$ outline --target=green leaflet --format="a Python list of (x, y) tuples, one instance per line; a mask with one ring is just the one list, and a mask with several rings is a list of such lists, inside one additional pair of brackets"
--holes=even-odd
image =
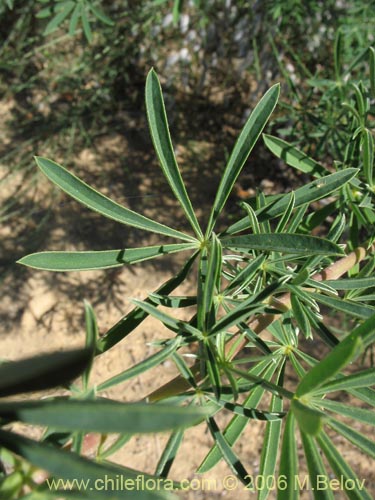
[[(232, 447), (242, 433), (248, 421), (246, 417), (235, 415), (227, 426), (223, 434), (227, 443)], [(217, 444), (215, 444), (205, 458), (197, 471), (199, 473), (204, 473), (212, 469), (219, 461), (221, 457), (221, 452)], [(265, 391), (261, 386), (257, 385), (250, 393), (245, 400), (244, 405), (247, 408), (255, 408), (259, 403)], [(250, 371), (252, 373), (258, 375), (266, 368), (264, 375), (269, 380), (278, 366), (274, 363), (270, 363), (262, 361)]]
[(216, 444), (220, 450), (223, 457), (231, 469), (239, 478), (245, 486), (251, 486), (250, 477), (246, 470), (237, 456), (234, 452), (231, 447), (227, 442), (225, 438), (220, 431), (214, 419), (210, 417), (207, 422), (208, 427), (214, 439)]
[(67, 383), (75, 378), (79, 375), (90, 365), (92, 358), (92, 349), (82, 349), (62, 352), (57, 352), (33, 357), (18, 361), (6, 362), (0, 365), (0, 397), (10, 396), (18, 393), (36, 391), (46, 389)]
[(110, 400), (77, 400), (63, 398), (51, 400), (23, 402), (0, 403), (0, 416), (7, 419), (17, 420), (37, 425), (50, 426), (56, 429), (66, 431), (74, 431), (78, 430), (88, 432), (113, 433), (128, 433), (126, 434), (157, 432), (193, 425), (199, 422), (212, 412), (213, 406), (203, 409), (199, 407), (181, 407), (164, 404), (160, 405), (145, 403), (122, 403)]
[(276, 105), (280, 91), (280, 85), (276, 84), (268, 90), (259, 102), (249, 117), (239, 136), (223, 173), (211, 212), (206, 233), (206, 238), (209, 238), (216, 222), (236, 181), (240, 172)]
[(153, 355), (145, 359), (128, 369), (110, 378), (104, 382), (98, 385), (96, 389), (98, 393), (99, 392), (107, 389), (113, 386), (121, 383), (141, 374), (142, 373), (152, 368), (161, 364), (161, 363), (175, 352), (178, 347), (179, 341), (171, 342), (171, 344)]
[(63, 252), (53, 251), (30, 254), (20, 259), (18, 263), (38, 269), (54, 271), (80, 271), (98, 269), (107, 269), (135, 263), (161, 256), (167, 254), (196, 248), (196, 245), (191, 243), (183, 243), (179, 244), (174, 244), (158, 245), (149, 247), (131, 248), (116, 250), (94, 251), (81, 251), (77, 252), (73, 251)]
[(332, 377), (338, 373), (361, 353), (363, 349), (373, 338), (375, 330), (375, 316), (372, 316), (357, 328), (335, 347), (332, 350), (323, 360), (312, 368), (304, 377), (301, 381), (297, 389), (296, 394), (298, 396), (311, 392), (319, 388)]
[(149, 126), (154, 146), (157, 154), (164, 174), (172, 190), (183, 209), (191, 225), (199, 239), (203, 239), (203, 235), (193, 209), (180, 173), (174, 153), (170, 135), (168, 125), (160, 83), (155, 71), (151, 69), (147, 76), (146, 85), (146, 106)]
[(286, 164), (295, 168), (305, 173), (308, 173), (317, 178), (323, 177), (329, 173), (323, 166), (311, 158), (295, 147), (283, 140), (273, 136), (265, 134), (263, 134), (263, 139), (268, 149), (279, 158), (285, 161)]
[(225, 237), (221, 239), (223, 247), (229, 248), (236, 250), (248, 251), (253, 250), (271, 251), (302, 255), (343, 255), (343, 252), (339, 246), (327, 240), (315, 237), (296, 234), (262, 233), (264, 234), (257, 234), (243, 235), (235, 237)]
[[(0, 430), (0, 442), (2, 446), (21, 456), (38, 467), (49, 472), (54, 476), (62, 479), (73, 480), (77, 478), (83, 478), (93, 482), (98, 478), (107, 477), (114, 480), (120, 474), (125, 478), (133, 478), (135, 481), (140, 475), (146, 479), (152, 477), (132, 469), (108, 463), (100, 464), (80, 456), (75, 453), (61, 450), (46, 444), (36, 442), (20, 435)], [(134, 492), (124, 490), (117, 494), (116, 492), (109, 490), (94, 488), (90, 491), (90, 498), (99, 499), (103, 499), (120, 500), (124, 498), (134, 499)], [(148, 500), (172, 498), (162, 491), (163, 485), (161, 485), (161, 490), (157, 491), (150, 490), (140, 491), (137, 497), (143, 500)]]
[(351, 442), (356, 446), (366, 453), (369, 457), (375, 458), (375, 442), (364, 435), (343, 423), (335, 419), (332, 418), (328, 420), (328, 425)]
[[(135, 307), (108, 330), (104, 336), (98, 340), (96, 348), (96, 354), (101, 354), (109, 349), (128, 335), (149, 315), (148, 313), (139, 307)], [(197, 256), (197, 251), (189, 258), (178, 273), (159, 287), (155, 292), (161, 295), (165, 295), (170, 293), (182, 283), (188, 274)], [(148, 297), (142, 302), (152, 302), (152, 298)]]
[[(347, 169), (326, 176), (320, 179), (317, 179), (310, 183), (294, 191), (295, 195), (295, 209), (305, 204), (324, 198), (343, 186), (353, 178), (357, 174), (359, 170), (354, 168), (345, 168)], [(276, 217), (284, 213), (290, 201), (284, 194), (276, 200), (263, 208), (256, 211), (259, 223)], [(224, 234), (234, 234), (249, 228), (249, 221), (247, 216), (228, 228)]]
[(330, 488), (320, 488), (320, 478), (327, 478), (328, 476), (318, 448), (314, 439), (308, 434), (301, 430), (301, 436), (310, 478), (311, 489), (315, 500), (334, 500), (334, 494)]
[(291, 478), (296, 478), (298, 474), (298, 470), (297, 447), (295, 435), (295, 425), (294, 414), (290, 411), (287, 416), (285, 423), (284, 431), (281, 449), (280, 464), (278, 476), (286, 479), (283, 483), (277, 482), (279, 487), (277, 496), (277, 500), (297, 500), (299, 497), (299, 492)]
[[(342, 479), (342, 485), (343, 483), (345, 493), (350, 500), (372, 500), (372, 497), (363, 486), (364, 482), (363, 480), (359, 479), (347, 463), (343, 458), (341, 453), (337, 449), (329, 438), (327, 434), (322, 431), (321, 434), (317, 437), (317, 441), (336, 477)], [(354, 484), (358, 487), (352, 490), (352, 484)], [(349, 484), (350, 489), (346, 489), (346, 484)], [(347, 479), (352, 480), (347, 483)], [(360, 486), (362, 482), (362, 488)], [(329, 479), (327, 478), (327, 483)]]
[(314, 391), (314, 393), (324, 393), (341, 390), (346, 390), (364, 387), (369, 387), (375, 384), (375, 368), (371, 368), (366, 370), (346, 376), (341, 377), (338, 379), (327, 383), (321, 386), (318, 390)]
[(348, 314), (355, 317), (361, 318), (369, 318), (375, 314), (375, 308), (373, 307), (361, 304), (351, 301), (342, 299), (338, 299), (334, 297), (330, 297), (325, 295), (313, 292), (310, 292), (309, 295), (317, 301), (334, 309), (339, 310)]
[(40, 157), (35, 157), (38, 166), (41, 170), (52, 182), (69, 195), (84, 205), (107, 217), (127, 225), (133, 226), (144, 230), (187, 241), (196, 241), (193, 237), (180, 232), (154, 221), (120, 205), (97, 191), (85, 183), (60, 165), (46, 158)]

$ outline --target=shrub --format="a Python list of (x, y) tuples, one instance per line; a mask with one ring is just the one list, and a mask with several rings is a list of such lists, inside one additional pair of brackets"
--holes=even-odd
[[(155, 233), (164, 238), (156, 246), (100, 251), (35, 253), (22, 258), (19, 263), (39, 269), (61, 271), (105, 269), (136, 263), (177, 252), (189, 252), (189, 256), (180, 271), (143, 300), (133, 300), (134, 308), (99, 339), (93, 309), (86, 303), (87, 343), (95, 358), (122, 341), (148, 316), (156, 318), (173, 333), (173, 337), (157, 342), (158, 352), (95, 387), (90, 386), (89, 372), (91, 357), (86, 363), (82, 388), (69, 399), (57, 398), (41, 402), (1, 403), (0, 412), (4, 425), (16, 420), (51, 427), (46, 439), (38, 443), (5, 430), (0, 435), (0, 445), (51, 473), (56, 478), (92, 478), (106, 472), (132, 478), (138, 473), (103, 461), (135, 432), (162, 430), (155, 423), (174, 429), (156, 467), (155, 477), (167, 480), (170, 468), (181, 444), (186, 427), (204, 418), (215, 444), (197, 470), (202, 473), (208, 471), (221, 459), (225, 460), (240, 482), (264, 500), (276, 486), (279, 498), (291, 499), (299, 497), (297, 445), (297, 428), (300, 435), (310, 479), (310, 486), (315, 498), (334, 498), (330, 486), (331, 473), (341, 480), (342, 487), (349, 498), (372, 498), (334, 443), (331, 434), (337, 433), (369, 456), (374, 456), (374, 442), (364, 434), (363, 427), (374, 425), (373, 412), (362, 405), (374, 405), (375, 370), (365, 366), (375, 338), (374, 280), (373, 227), (353, 223), (352, 212), (357, 221), (373, 216), (372, 136), (361, 128), (357, 134), (369, 150), (353, 167), (349, 162), (339, 163), (331, 170), (313, 160), (294, 147), (274, 137), (264, 136), (266, 145), (292, 167), (300, 169), (312, 178), (307, 184), (286, 194), (265, 196), (261, 193), (242, 205), (244, 216), (223, 230), (215, 231), (231, 191), (251, 151), (262, 132), (278, 101), (279, 85), (272, 86), (261, 99), (245, 123), (226, 165), (204, 230), (196, 217), (174, 155), (159, 81), (155, 71), (151, 70), (146, 81), (146, 108), (152, 139), (163, 172), (191, 227), (190, 233), (161, 224), (114, 202), (98, 192), (60, 165), (46, 158), (36, 157), (37, 166), (57, 186), (84, 205), (120, 223)], [(166, 359), (173, 360), (179, 373), (178, 377), (150, 394), (147, 402), (124, 404), (102, 400), (101, 392), (161, 364)], [(232, 447), (253, 419), (267, 421), (260, 459), (259, 477), (272, 479), (259, 486)], [(78, 456), (82, 442), (82, 432), (99, 431), (103, 436), (96, 460), (91, 462)], [(350, 331), (343, 335), (337, 334), (325, 319), (331, 312), (350, 319)], [(180, 296), (172, 292), (195, 271), (196, 293), (192, 296)], [(184, 321), (174, 316), (173, 309), (194, 306), (196, 310), (189, 320)], [(233, 415), (225, 429), (218, 428), (216, 415), (223, 411)], [(61, 432), (73, 441), (72, 452), (62, 451), (58, 437)], [(93, 498), (122, 498), (125, 492), (94, 491)], [(340, 390), (359, 401), (359, 408), (334, 397)], [(108, 431), (120, 434), (115, 444), (106, 449), (105, 435)], [(35, 488), (48, 498), (54, 494), (44, 484)], [(311, 354), (310, 347), (320, 343), (319, 356)], [(322, 477), (328, 482), (324, 492), (318, 487)], [(155, 491), (142, 491), (144, 497), (163, 494)], [(84, 498), (84, 493), (74, 489), (73, 498)], [(166, 409), (174, 418), (163, 420)], [(352, 424), (344, 423), (341, 417), (351, 419)], [(191, 356), (196, 359), (192, 366), (188, 361)], [(353, 197), (362, 201), (353, 205)], [(352, 364), (360, 358), (361, 365)]]

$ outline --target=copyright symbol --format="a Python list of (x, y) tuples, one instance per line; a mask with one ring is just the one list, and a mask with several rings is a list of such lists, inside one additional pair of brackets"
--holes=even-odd
[(230, 491), (237, 489), (238, 485), (238, 480), (236, 477), (232, 475), (227, 475), (229, 476), (225, 476), (223, 480), (223, 486), (225, 490)]

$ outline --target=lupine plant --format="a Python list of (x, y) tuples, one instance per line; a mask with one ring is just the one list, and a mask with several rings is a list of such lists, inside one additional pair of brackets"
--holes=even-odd
[[(166, 481), (188, 426), (205, 420), (214, 444), (196, 472), (205, 473), (223, 459), (243, 484), (263, 500), (276, 488), (279, 500), (299, 498), (299, 488), (295, 481), (300, 467), (297, 457), (298, 445), (303, 449), (313, 495), (317, 499), (335, 497), (329, 486), (324, 490), (317, 488), (319, 478), (337, 476), (348, 498), (371, 499), (370, 494), (334, 443), (332, 436), (335, 432), (370, 457), (375, 456), (375, 444), (362, 430), (375, 424), (374, 413), (368, 408), (375, 405), (375, 372), (370, 363), (375, 335), (373, 227), (351, 227), (353, 208), (351, 192), (357, 192), (367, 200), (366, 205), (356, 204), (356, 213), (374, 215), (372, 157), (351, 167), (350, 161), (326, 168), (284, 141), (264, 135), (266, 145), (290, 166), (304, 171), (311, 179), (307, 184), (285, 194), (265, 196), (261, 192), (241, 205), (243, 212), (239, 219), (224, 229), (218, 229), (227, 200), (238, 177), (279, 99), (279, 84), (274, 85), (263, 96), (246, 121), (223, 171), (206, 227), (200, 226), (175, 159), (159, 79), (152, 69), (146, 80), (146, 106), (150, 131), (162, 171), (191, 228), (190, 233), (167, 226), (133, 211), (103, 195), (60, 165), (46, 158), (36, 157), (37, 165), (47, 178), (80, 203), (122, 224), (158, 234), (161, 238), (159, 245), (102, 251), (66, 252), (49, 251), (25, 256), (19, 263), (38, 269), (57, 271), (77, 271), (118, 267), (178, 252), (188, 252), (189, 256), (180, 271), (143, 300), (133, 300), (134, 308), (99, 338), (93, 309), (86, 302), (87, 346), (92, 355), (85, 368), (82, 386), (71, 387), (71, 397), (58, 397), (40, 402), (2, 403), (0, 409), (3, 425), (16, 420), (49, 427), (42, 441), (38, 443), (6, 430), (0, 432), (0, 445), (57, 477), (71, 478), (72, 474), (93, 477), (105, 467), (134, 478), (134, 471), (110, 464), (106, 459), (136, 432), (163, 430), (150, 425), (168, 408), (175, 419), (164, 424), (173, 429), (153, 475)], [(96, 386), (90, 385), (90, 369), (96, 358), (126, 338), (148, 315), (156, 318), (174, 334), (166, 339), (155, 341), (156, 353)], [(178, 372), (177, 377), (151, 393), (146, 401), (127, 404), (103, 400), (101, 392), (162, 364), (167, 359), (173, 360)], [(233, 446), (253, 420), (266, 421), (258, 475), (262, 482), (256, 481), (244, 458), (236, 455)], [(95, 461), (79, 457), (84, 432), (92, 431), (104, 434)], [(183, 297), (173, 292), (187, 278), (196, 280), (196, 294)], [(332, 312), (348, 319), (349, 330), (342, 334), (329, 325)], [(172, 311), (189, 306), (196, 308), (189, 320), (180, 320)], [(95, 491), (92, 498), (122, 498), (126, 493)], [(233, 415), (228, 424), (221, 429), (217, 416), (221, 411)], [(42, 484), (35, 489), (47, 499), (55, 495)], [(116, 441), (108, 446), (106, 439), (107, 432), (118, 433)], [(83, 492), (71, 491), (69, 497), (86, 498)], [(57, 448), (70, 440), (71, 452)], [(134, 414), (138, 409), (143, 418), (134, 425)], [(146, 497), (163, 493), (144, 491), (137, 493)], [(350, 405), (342, 402), (341, 394), (350, 395)]]

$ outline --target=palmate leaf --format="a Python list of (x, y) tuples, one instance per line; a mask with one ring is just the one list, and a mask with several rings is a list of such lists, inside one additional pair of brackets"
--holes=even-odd
[(37, 165), (47, 178), (70, 196), (86, 206), (109, 218), (127, 225), (166, 236), (186, 241), (196, 241), (194, 237), (190, 236), (161, 224), (122, 206), (97, 191), (84, 182), (60, 165), (46, 158), (40, 157), (35, 157)]
[(147, 76), (146, 85), (146, 107), (150, 131), (155, 149), (157, 154), (164, 174), (171, 188), (184, 211), (195, 233), (199, 239), (203, 239), (203, 235), (193, 209), (180, 173), (174, 153), (168, 126), (167, 118), (164, 105), (160, 83), (157, 74), (152, 68)]
[(216, 322), (210, 330), (208, 335), (214, 335), (223, 331), (224, 331), (234, 325), (236, 325), (248, 317), (256, 312), (264, 311), (267, 306), (262, 302), (266, 299), (284, 283), (282, 279), (273, 283), (272, 283), (261, 291), (260, 293), (250, 296), (250, 298), (245, 300)]
[(0, 403), (0, 416), (7, 419), (15, 420), (37, 425), (49, 426), (62, 431), (77, 431), (108, 433), (125, 433), (129, 434), (159, 432), (171, 429), (181, 428), (199, 423), (203, 419), (212, 413), (216, 406), (198, 407), (180, 407), (169, 404), (160, 405), (145, 403), (122, 403), (115, 401), (102, 399), (96, 400), (77, 400), (62, 398), (56, 398), (50, 401), (46, 400), (41, 401), (19, 402)]
[(190, 243), (183, 243), (179, 244), (170, 244), (136, 248), (130, 248), (118, 250), (92, 251), (69, 251), (63, 252), (55, 251), (30, 254), (20, 259), (18, 263), (34, 268), (38, 269), (54, 271), (79, 271), (99, 269), (107, 269), (140, 262), (158, 257), (163, 255), (196, 248), (196, 244)]
[[(342, 187), (348, 182), (357, 174), (359, 170), (354, 168), (347, 168), (333, 174), (328, 175), (323, 178), (315, 180), (294, 191), (295, 197), (295, 209), (312, 202), (326, 197), (338, 189)], [(284, 195), (263, 208), (256, 211), (259, 222), (267, 221), (283, 214), (287, 208), (290, 200)], [(229, 227), (224, 234), (233, 234), (250, 228), (248, 217), (245, 217)]]
[(343, 255), (343, 252), (339, 246), (327, 240), (321, 238), (296, 234), (262, 233), (264, 234), (254, 234), (231, 237), (226, 237), (221, 239), (223, 247), (235, 250), (246, 251), (254, 250), (271, 251), (293, 254), (304, 255)]
[(280, 93), (280, 85), (276, 84), (268, 90), (259, 102), (249, 117), (239, 136), (223, 173), (211, 212), (207, 228), (206, 239), (210, 236), (217, 219), (221, 212), (240, 173), (243, 166), (267, 122), (275, 107)]
[[(94, 484), (96, 479), (105, 477), (113, 480), (115, 485), (116, 476), (122, 475), (124, 479), (129, 478), (135, 480), (139, 477), (143, 477), (146, 479), (152, 477), (135, 470), (107, 463), (103, 464), (99, 464), (78, 455), (76, 453), (65, 451), (43, 443), (39, 443), (20, 435), (0, 430), (0, 442), (2, 446), (21, 456), (36, 466), (49, 472), (58, 479), (71, 480), (79, 479), (88, 480)], [(90, 498), (102, 500), (103, 499), (120, 500), (124, 498), (134, 498), (134, 492), (123, 490), (119, 493), (106, 488), (101, 489), (93, 487), (90, 491)], [(163, 485), (161, 484), (159, 490), (149, 490), (139, 491), (136, 496), (142, 500), (167, 499), (175, 498), (162, 491)], [(167, 488), (171, 486), (169, 481)]]
[(18, 361), (6, 362), (0, 365), (0, 397), (8, 396), (20, 393), (42, 390), (68, 383), (78, 376), (90, 365), (92, 358), (92, 349), (82, 349), (62, 352), (56, 352), (29, 358)]

